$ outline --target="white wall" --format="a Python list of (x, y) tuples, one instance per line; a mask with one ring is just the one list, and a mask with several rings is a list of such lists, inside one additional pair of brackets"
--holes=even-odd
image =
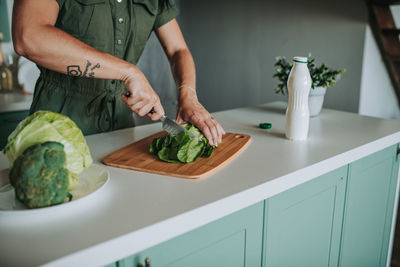
[[(383, 61), (381, 54), (371, 30), (369, 26), (367, 26), (365, 35), (361, 82), (359, 109), (359, 114), (388, 119), (400, 119), (400, 111), (398, 102), (386, 68)], [(400, 27), (400, 6), (392, 6), (391, 9), (397, 27)]]
[[(5, 42), (7, 43), (2, 43), (2, 49), (4, 56), (4, 57), (7, 61), (8, 55), (13, 54), (13, 49), (12, 42)], [(6, 0), (7, 4), (8, 12), (8, 17), (10, 21), (10, 28), (11, 26), (12, 8), (14, 0)]]
[(390, 119), (400, 119), (400, 112), (395, 93), (381, 55), (371, 30), (369, 26), (366, 29), (364, 50), (362, 71), (359, 110), (359, 114)]

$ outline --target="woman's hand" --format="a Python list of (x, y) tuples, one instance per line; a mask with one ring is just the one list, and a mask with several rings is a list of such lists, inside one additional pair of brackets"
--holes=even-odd
[[(159, 120), (165, 113), (160, 101), (159, 97), (156, 92), (155, 92), (142, 72), (136, 68), (134, 74), (129, 74), (126, 78), (122, 79), (126, 87), (129, 92), (129, 95), (122, 94), (122, 98), (126, 105), (134, 112), (139, 116), (143, 116), (147, 115), (152, 121)], [(153, 108), (154, 112), (149, 113)]]
[[(176, 84), (185, 85), (196, 85), (196, 75), (194, 61), (184, 39), (176, 18), (156, 29), (156, 33), (169, 60)], [(179, 93), (179, 107), (176, 120), (179, 123), (188, 122), (198, 127), (209, 141), (210, 144), (217, 146), (222, 140), (222, 136), (225, 132), (222, 127), (199, 102), (195, 90), (181, 85)]]
[(194, 125), (200, 129), (209, 141), (210, 145), (218, 146), (218, 144), (222, 142), (222, 137), (225, 133), (223, 128), (199, 102), (197, 98), (196, 93), (193, 89), (184, 87), (180, 88), (179, 101), (179, 106), (176, 121), (177, 123), (181, 124), (185, 122), (188, 122)]

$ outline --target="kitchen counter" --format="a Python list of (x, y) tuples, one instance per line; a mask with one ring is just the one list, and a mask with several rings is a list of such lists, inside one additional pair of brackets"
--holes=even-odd
[(15, 92), (7, 92), (5, 93), (0, 93), (0, 113), (18, 111), (25, 110), (29, 110), (30, 108), (31, 102), (32, 104), (33, 95), (29, 94), (23, 94)]
[[(392, 145), (400, 142), (400, 121), (394, 121), (362, 116), (356, 114), (326, 109), (318, 116), (310, 119), (310, 127), (309, 138), (304, 141), (290, 141), (284, 138), (285, 120), (285, 104), (278, 102), (268, 104), (213, 113), (213, 115), (223, 126), (226, 131), (247, 134), (253, 137), (250, 145), (228, 164), (210, 176), (197, 180), (189, 180), (110, 167), (101, 165), (110, 172), (110, 181), (98, 192), (81, 201), (78, 205), (67, 205), (47, 212), (38, 210), (30, 214), (0, 215), (0, 266), (24, 266), (44, 264), (51, 266), (96, 266), (111, 263), (194, 229), (263, 200)], [(160, 122), (154, 124), (89, 136), (87, 140), (95, 163), (100, 165), (102, 158), (120, 148), (160, 130)], [(266, 130), (257, 127), (260, 122), (272, 122), (272, 129)], [(8, 167), (5, 155), (0, 155), (0, 171)]]

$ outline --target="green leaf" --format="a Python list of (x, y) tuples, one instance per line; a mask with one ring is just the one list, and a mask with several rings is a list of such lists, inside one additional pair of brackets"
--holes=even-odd
[(203, 135), (198, 128), (190, 124), (184, 124), (183, 126), (190, 132), (194, 134), (200, 138), (202, 142), (199, 142), (197, 138), (192, 138), (188, 132), (183, 132), (179, 134), (154, 139), (151, 144), (149, 149), (150, 153), (157, 155), (159, 159), (167, 162), (176, 163), (186, 163), (193, 162), (199, 157), (210, 157), (215, 147), (210, 146), (207, 139)]

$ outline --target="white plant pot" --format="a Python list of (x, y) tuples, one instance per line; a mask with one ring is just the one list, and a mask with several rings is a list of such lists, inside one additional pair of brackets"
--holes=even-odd
[(326, 88), (322, 87), (317, 87), (313, 88), (315, 89), (311, 88), (308, 101), (309, 107), (310, 117), (312, 117), (317, 116), (320, 112), (322, 108), (325, 94), (326, 92)]

